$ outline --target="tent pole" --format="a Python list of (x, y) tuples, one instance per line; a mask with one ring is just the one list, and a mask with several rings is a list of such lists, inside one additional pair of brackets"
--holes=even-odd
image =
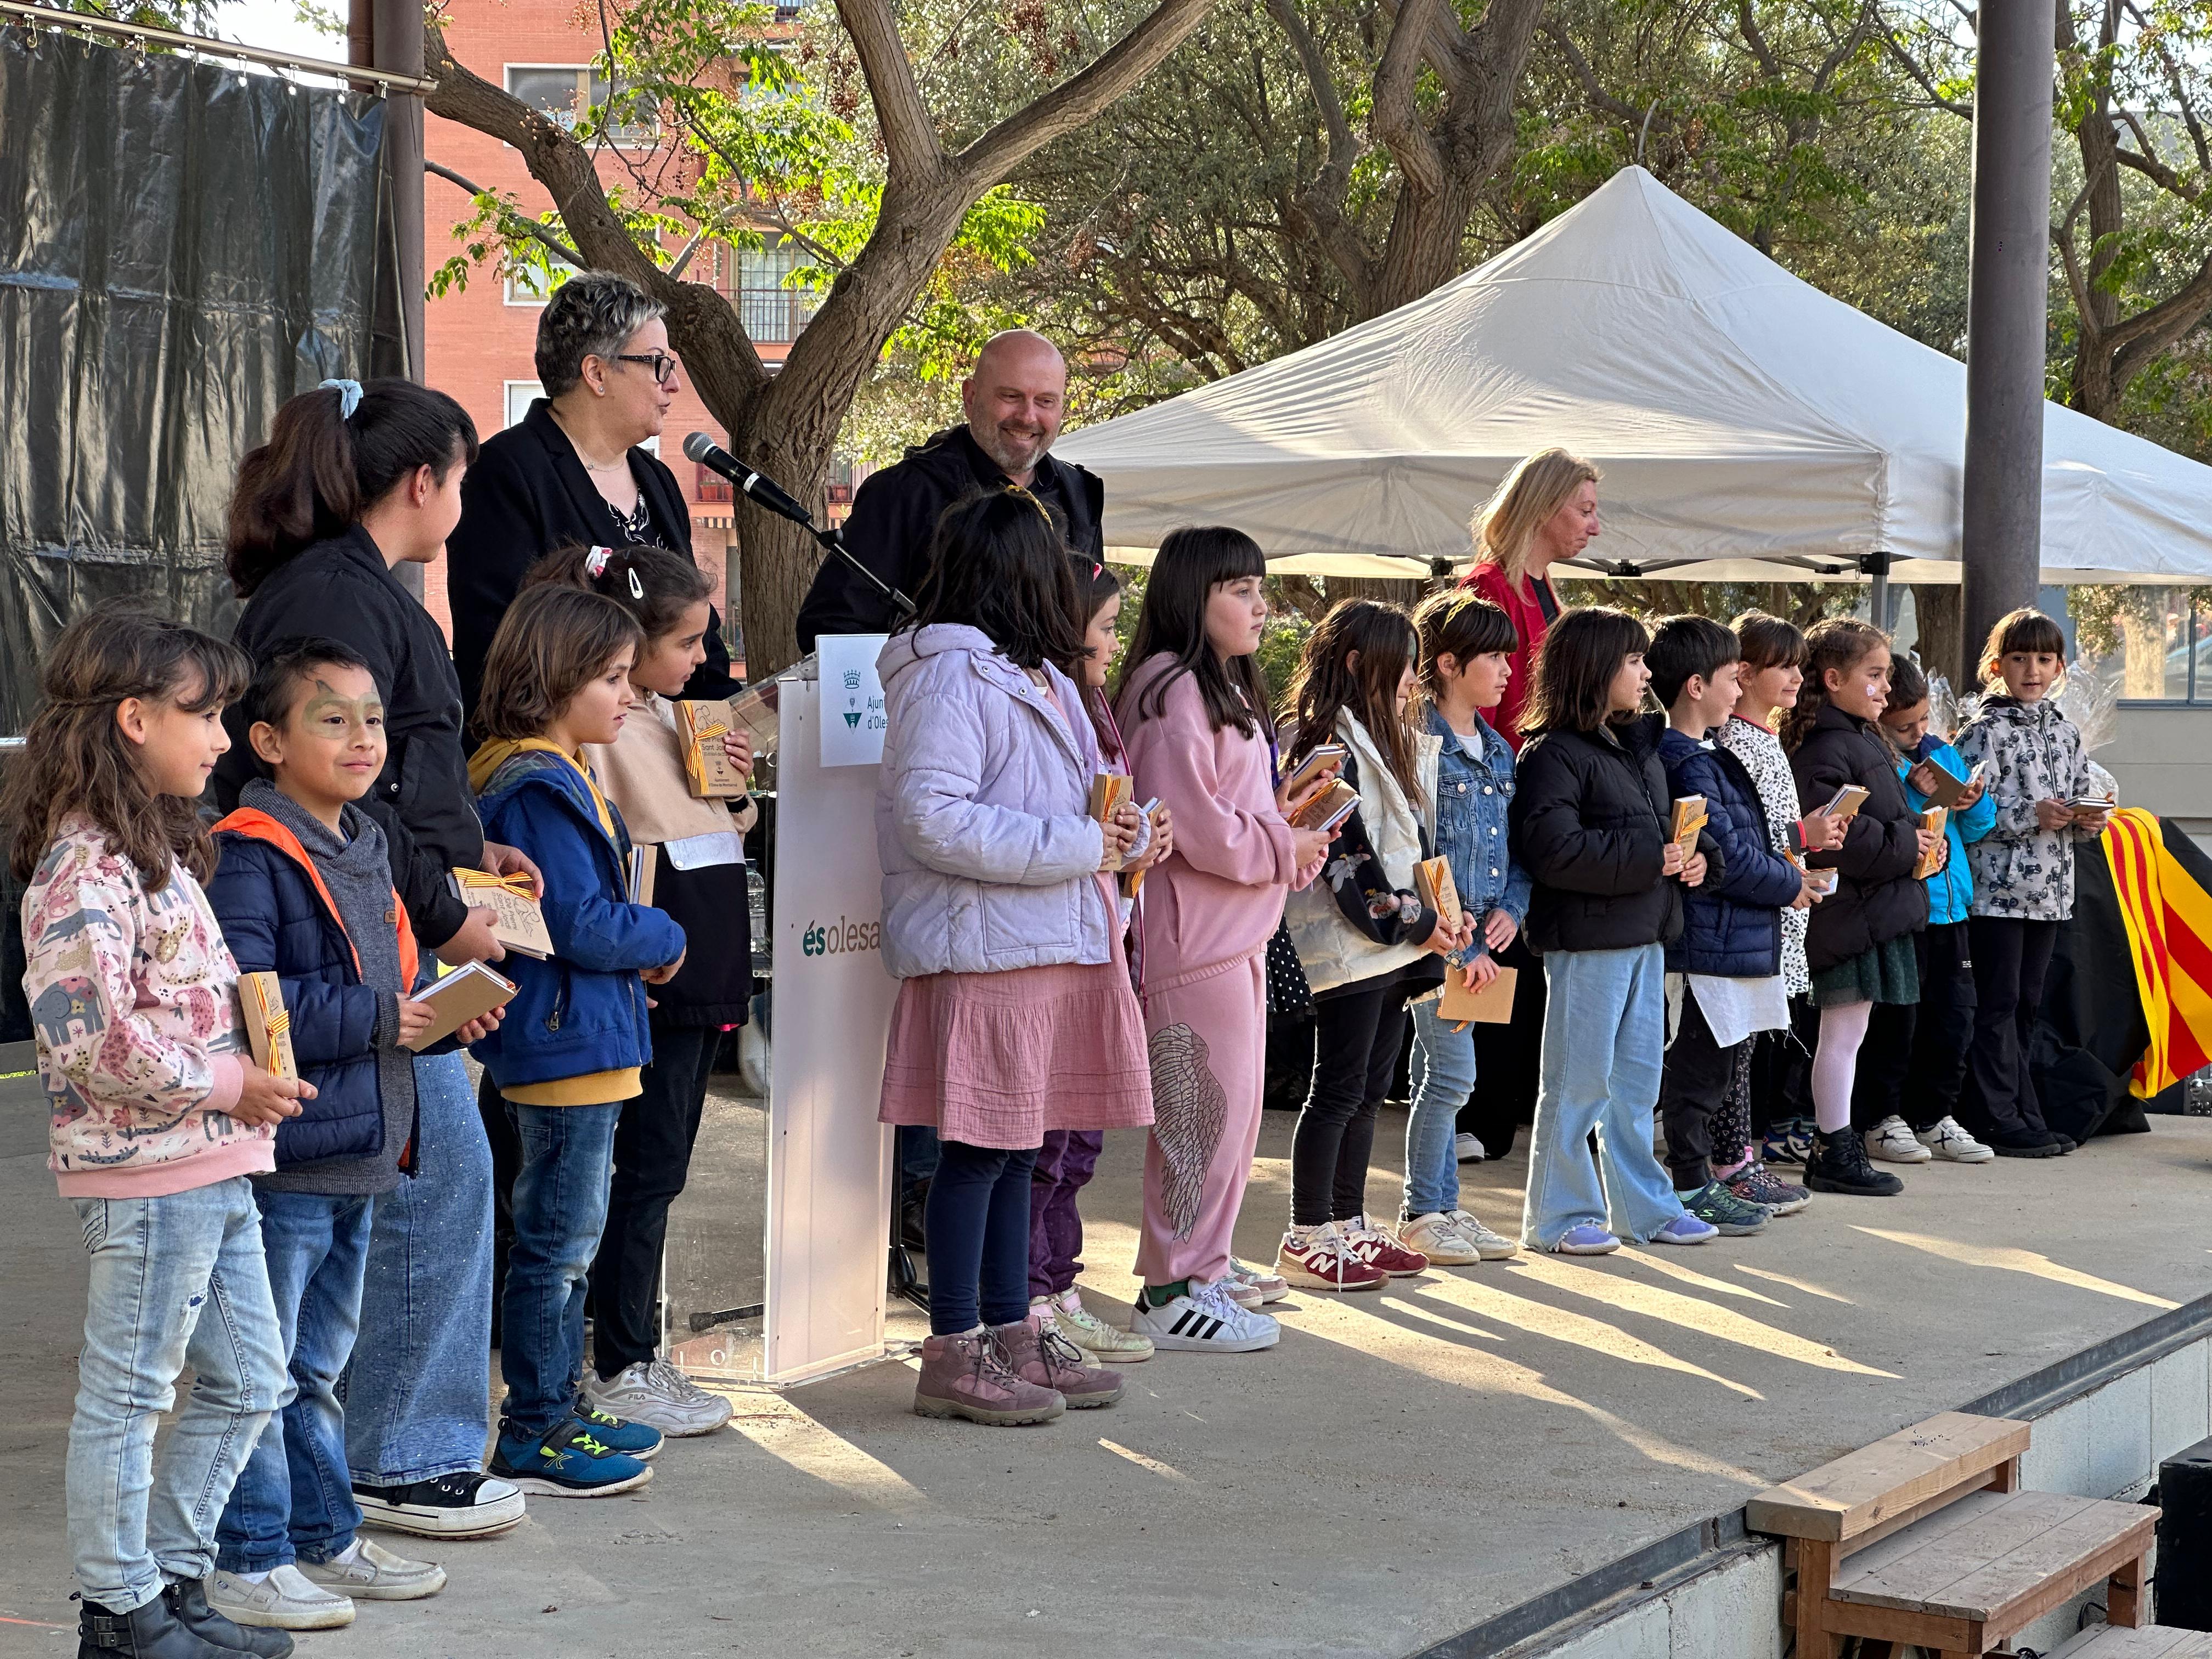
[[(1962, 501), (1962, 641), (1970, 653), (1999, 616), (2034, 601), (2039, 584), (2055, 34), (2053, 0), (2008, 0), (1978, 9), (1968, 310), (1967, 402)], [(1950, 665), (1956, 684), (1970, 684), (1964, 661)]]

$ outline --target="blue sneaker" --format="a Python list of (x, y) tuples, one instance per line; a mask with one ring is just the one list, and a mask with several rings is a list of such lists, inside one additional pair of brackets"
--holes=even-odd
[(654, 1471), (640, 1460), (615, 1452), (572, 1418), (541, 1437), (511, 1434), (503, 1424), (488, 1472), (527, 1492), (561, 1497), (599, 1498), (630, 1490), (652, 1480)]
[(1604, 1227), (1594, 1223), (1584, 1223), (1572, 1227), (1549, 1248), (1554, 1253), (1572, 1255), (1595, 1255), (1613, 1253), (1620, 1248), (1619, 1239)]
[(597, 1407), (580, 1397), (574, 1406), (571, 1425), (611, 1451), (648, 1463), (661, 1449), (665, 1439), (660, 1431), (644, 1424), (617, 1417)]
[(1673, 1245), (1696, 1245), (1706, 1243), (1720, 1236), (1720, 1229), (1686, 1212), (1669, 1221), (1649, 1241), (1654, 1243)]

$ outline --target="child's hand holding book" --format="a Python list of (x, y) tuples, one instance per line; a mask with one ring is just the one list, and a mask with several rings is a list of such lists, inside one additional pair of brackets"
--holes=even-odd
[(240, 1098), (229, 1108), (229, 1115), (250, 1126), (272, 1125), (301, 1113), (302, 1101), (316, 1097), (316, 1087), (301, 1079), (280, 1077), (253, 1065), (246, 1066)]

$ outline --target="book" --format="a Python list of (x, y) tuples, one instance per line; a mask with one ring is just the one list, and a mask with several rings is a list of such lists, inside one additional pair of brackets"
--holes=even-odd
[(722, 739), (735, 728), (735, 718), (729, 702), (709, 700), (675, 700), (672, 704), (690, 794), (698, 799), (726, 799), (749, 793), (749, 781), (729, 761)]
[(1936, 838), (1927, 852), (1916, 864), (1913, 872), (1915, 878), (1924, 879), (1932, 875), (1942, 862), (1945, 856), (1946, 839), (1944, 831), (1948, 811), (1942, 805), (1931, 805), (1919, 814), (1920, 827), (1934, 833)]
[(539, 906), (532, 895), (532, 884), (527, 875), (499, 876), (478, 870), (458, 866), (451, 872), (450, 883), (456, 896), (471, 908), (489, 907), (495, 913), (494, 933), (502, 948), (540, 960), (553, 955), (554, 948)]
[[(1103, 825), (1133, 798), (1134, 780), (1125, 775), (1102, 772), (1094, 775), (1091, 789), (1089, 805), (1090, 815)], [(1102, 866), (1103, 870), (1115, 871), (1121, 867), (1121, 855), (1109, 845), (1107, 860)]]
[(1929, 792), (1929, 798), (1933, 804), (1950, 811), (1956, 811), (1960, 802), (1971, 789), (1982, 781), (1986, 771), (1986, 762), (1977, 763), (1965, 780), (1956, 778), (1941, 763), (1931, 759), (1928, 763), (1936, 787)]
[[(1121, 894), (1124, 898), (1133, 899), (1139, 895), (1145, 878), (1149, 869), (1149, 866), (1145, 869), (1125, 872), (1119, 878)], [(1149, 823), (1154, 836), (1159, 833), (1160, 798), (1155, 796), (1139, 809)]]
[(1836, 793), (1820, 811), (1822, 816), (1849, 817), (1855, 817), (1868, 798), (1869, 792), (1863, 787), (1853, 784), (1847, 784), (1838, 788)]
[(1324, 743), (1318, 745), (1300, 761), (1282, 782), (1285, 799), (1293, 799), (1331, 766), (1340, 763), (1348, 756), (1347, 748), (1343, 744)]
[(272, 971), (242, 972), (238, 982), (243, 1023), (256, 1066), (276, 1077), (294, 1080), (299, 1077), (289, 1033), (289, 1013), (283, 1000), (280, 977)]
[(1456, 972), (1448, 973), (1438, 1009), (1438, 1018), (1450, 1024), (1508, 1024), (1511, 1021), (1517, 978), (1517, 969), (1501, 966), (1496, 977), (1480, 991), (1467, 991), (1462, 975)]
[(1669, 837), (1680, 849), (1685, 861), (1696, 854), (1698, 835), (1710, 821), (1705, 798), (1694, 795), (1675, 799), (1673, 802)]
[(1462, 908), (1447, 858), (1438, 857), (1416, 862), (1413, 872), (1415, 890), (1424, 906), (1437, 914), (1444, 928), (1455, 931), (1462, 922)]
[(466, 1023), (506, 1004), (517, 991), (514, 983), (481, 963), (470, 963), (448, 972), (413, 1000), (430, 1006), (436, 1013), (428, 1029), (403, 1046), (417, 1053), (447, 1036)]
[(1294, 828), (1326, 832), (1338, 827), (1359, 805), (1358, 793), (1340, 779), (1333, 780), (1290, 818)]
[(2112, 797), (2081, 796), (2067, 798), (2063, 804), (2075, 812), (2109, 812), (2117, 806), (2116, 799)]
[(654, 879), (658, 860), (656, 846), (633, 843), (629, 855), (628, 890), (629, 900), (634, 904), (649, 906), (653, 902)]

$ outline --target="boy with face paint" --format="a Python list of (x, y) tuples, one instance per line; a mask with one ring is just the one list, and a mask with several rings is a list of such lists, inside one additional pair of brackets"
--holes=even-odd
[[(413, 1173), (416, 1103), (412, 1054), (399, 1046), (429, 1028), (434, 1011), (413, 997), (420, 961), (407, 914), (393, 888), (386, 831), (356, 805), (383, 769), (387, 750), (381, 693), (359, 653), (333, 641), (302, 641), (278, 649), (261, 668), (242, 701), (248, 743), (263, 775), (243, 787), (238, 808), (216, 826), (221, 862), (208, 891), (240, 968), (279, 976), (296, 1062), (318, 1094), (278, 1138), (274, 1170), (254, 1180), (270, 1283), (295, 1395), (271, 1422), (245, 1468), (216, 1529), (220, 1554), (208, 1588), (210, 1604), (283, 1651), (274, 1631), (328, 1628), (352, 1622), (355, 1598), (413, 1600), (443, 1588), (442, 1568), (405, 1559), (356, 1534), (362, 1519), (346, 1477), (344, 1425), (336, 1389), (358, 1330), (374, 1198)], [(474, 1022), (444, 1046), (482, 1035), (489, 1026)]]

